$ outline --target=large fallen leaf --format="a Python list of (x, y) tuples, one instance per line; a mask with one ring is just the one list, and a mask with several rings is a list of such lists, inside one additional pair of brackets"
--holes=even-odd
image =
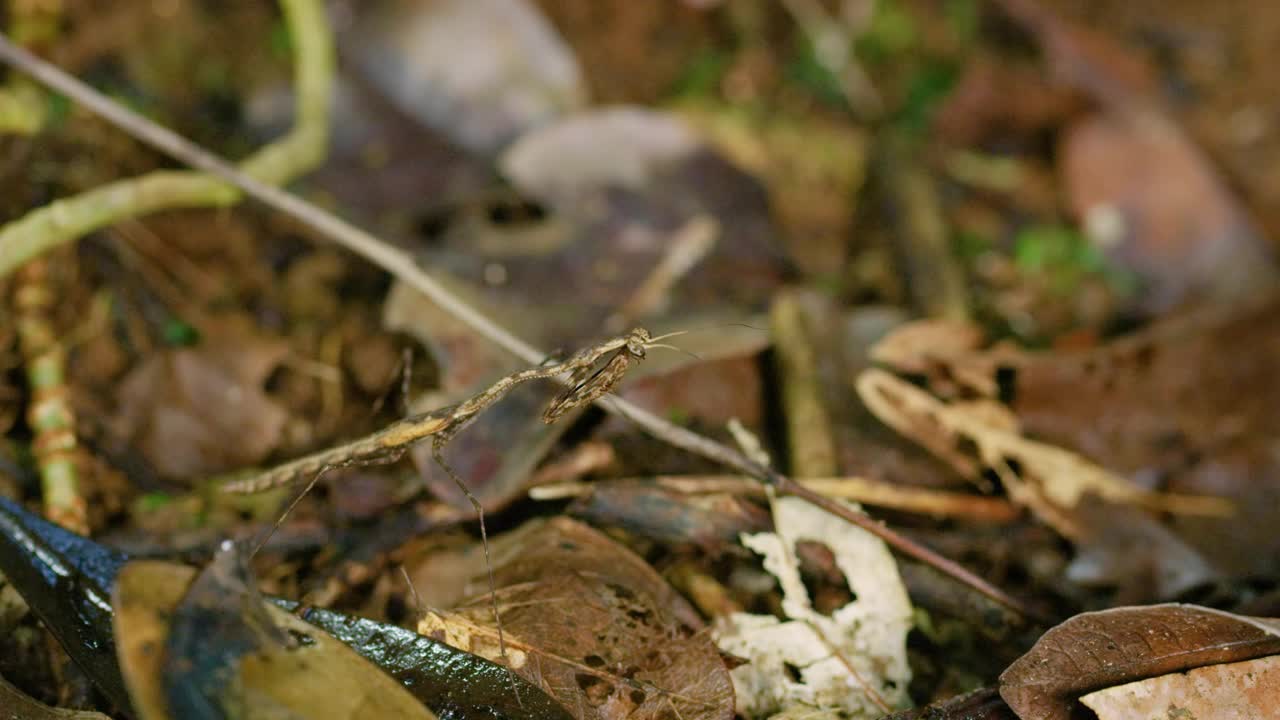
[(1012, 664), (1000, 677), (1000, 694), (1023, 720), (1069, 720), (1080, 695), (1119, 684), (1213, 664), (1233, 662), (1280, 653), (1280, 620), (1246, 617), (1199, 606), (1168, 604), (1142, 607), (1126, 607), (1078, 615), (1046, 632), (1028, 653)]
[[(592, 720), (682, 718), (689, 720), (729, 720), (733, 713), (733, 689), (722, 659), (711, 641), (682, 629), (680, 617), (696, 621), (696, 614), (642, 559), (580, 522), (559, 518), (548, 521), (534, 521), (493, 541), (492, 548), (507, 655), (513, 670), (557, 698), (575, 718)], [(429, 612), (419, 623), (419, 631), (488, 657), (500, 659), (498, 639), (486, 593), (455, 613)], [(483, 576), (471, 583), (472, 590), (486, 587)]]
[(1112, 687), (1083, 696), (1080, 701), (1095, 712), (1100, 720), (1127, 720), (1131, 718), (1177, 718), (1181, 720), (1246, 720), (1266, 717), (1275, 713), (1280, 697), (1280, 655), (1241, 662), (1196, 668), (1185, 673), (1172, 674)]
[[(762, 718), (798, 703), (811, 707), (841, 708), (851, 718), (876, 718), (909, 702), (906, 692), (911, 675), (906, 656), (906, 635), (911, 626), (911, 607), (893, 559), (885, 545), (876, 537), (800, 500), (787, 497), (776, 502), (774, 519), (778, 532), (742, 536), (745, 546), (765, 556), (765, 569), (778, 578), (784, 594), (783, 609), (788, 619), (742, 613), (731, 615), (716, 631), (716, 642), (725, 651), (749, 661), (731, 671), (738, 696), (738, 712), (749, 718)], [(828, 546), (855, 599), (826, 616), (814, 609), (795, 560), (795, 545), (804, 540)]]

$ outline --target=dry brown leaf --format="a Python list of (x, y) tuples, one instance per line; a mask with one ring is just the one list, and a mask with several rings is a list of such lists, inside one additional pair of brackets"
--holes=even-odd
[(1024, 720), (1069, 720), (1080, 695), (1131, 681), (1178, 672), (1206, 665), (1250, 659), (1280, 653), (1280, 620), (1248, 617), (1191, 605), (1168, 604), (1142, 607), (1125, 607), (1078, 615), (1046, 632), (1029, 652), (1012, 664), (1000, 677), (1000, 693), (1007, 703)]
[[(705, 636), (693, 635), (681, 627), (681, 618), (696, 619), (696, 613), (642, 559), (591, 528), (571, 520), (558, 518), (548, 521), (534, 521), (493, 541), (492, 550), (508, 656), (515, 671), (553, 695), (574, 717), (584, 720), (683, 718), (687, 720), (729, 720), (733, 713), (733, 691), (725, 665), (714, 645)], [(498, 642), (486, 595), (481, 595), (459, 613), (430, 613), (418, 631), (499, 661)], [(482, 577), (471, 584), (472, 589), (486, 587)]]
[(1034, 354), (1009, 367), (1010, 404), (1030, 434), (1082, 453), (1129, 477), (1150, 479), (1175, 492), (1215, 494), (1233, 502), (1238, 510), (1232, 522), (1184, 517), (1171, 520), (1175, 531), (1220, 569), (1233, 574), (1274, 572), (1280, 551), (1280, 537), (1273, 530), (1280, 517), (1280, 422), (1280, 382), (1275, 372), (1275, 358), (1280, 355), (1280, 294), (1270, 293), (1242, 306), (1215, 309), (1164, 322), (1092, 351), (1063, 354)]
[(1112, 687), (1083, 696), (1080, 701), (1095, 712), (1100, 720), (1127, 720), (1131, 718), (1176, 718), (1180, 720), (1249, 720), (1271, 716), (1280, 704), (1280, 656), (1270, 656), (1242, 662), (1196, 668), (1185, 673), (1171, 674)]
[(282, 343), (267, 340), (249, 341), (226, 346), (171, 350), (151, 356), (124, 379), (118, 398), (120, 412), (116, 420), (118, 432), (135, 444), (158, 473), (173, 478), (195, 478), (258, 464), (278, 445), (288, 413), (262, 391), (263, 383), (288, 352)]
[[(1070, 352), (1023, 352), (1004, 347), (950, 353), (945, 340), (916, 329), (920, 346), (940, 341), (943, 348), (929, 356), (938, 365), (926, 373), (930, 389), (960, 382), (959, 396), (1000, 397), (1008, 402), (1027, 435), (1078, 453), (1135, 482), (1178, 493), (1214, 495), (1233, 502), (1235, 513), (1230, 521), (1209, 517), (1178, 516), (1158, 522), (1116, 509), (1107, 524), (1096, 511), (1075, 519), (1089, 526), (1080, 564), (1072, 569), (1082, 581), (1114, 583), (1133, 603), (1169, 596), (1212, 574), (1273, 573), (1280, 553), (1280, 536), (1272, 531), (1280, 517), (1280, 423), (1280, 384), (1274, 371), (1274, 359), (1280, 352), (1280, 294), (1269, 292), (1237, 306), (1211, 308), (1192, 314), (1171, 318), (1097, 348)], [(897, 368), (913, 369), (911, 353), (881, 354)], [(930, 426), (919, 420), (920, 432), (931, 432)]]

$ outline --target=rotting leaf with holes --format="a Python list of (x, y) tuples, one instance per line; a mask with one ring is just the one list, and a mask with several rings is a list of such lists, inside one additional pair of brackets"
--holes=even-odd
[[(765, 717), (797, 703), (812, 707), (839, 707), (852, 718), (877, 718), (908, 703), (906, 689), (912, 675), (906, 659), (906, 636), (911, 626), (912, 610), (894, 560), (884, 543), (870, 534), (800, 500), (787, 497), (775, 502), (776, 532), (743, 536), (744, 545), (765, 556), (765, 569), (778, 578), (784, 594), (783, 607), (788, 619), (742, 613), (731, 615), (716, 631), (717, 644), (725, 651), (751, 661), (732, 670), (740, 713), (749, 718)], [(854, 599), (826, 615), (816, 610), (802, 579), (793, 549), (796, 543), (809, 540), (827, 546)]]
[[(733, 716), (734, 696), (727, 669), (716, 648), (706, 637), (692, 634), (681, 622), (698, 622), (695, 612), (643, 560), (590, 527), (558, 517), (549, 521), (534, 521), (493, 541), (492, 548), (507, 649), (515, 671), (551, 693), (577, 720), (656, 720), (673, 716), (693, 720), (728, 720)], [(472, 650), (494, 653), (498, 647), (486, 596), (480, 596), (464, 609), (451, 613), (430, 612), (419, 624), (419, 630), (430, 637), (448, 637)], [(484, 587), (484, 580), (477, 580), (472, 587)]]
[(1000, 677), (1000, 694), (1023, 720), (1069, 720), (1080, 695), (1132, 681), (1214, 664), (1240, 661), (1280, 653), (1280, 620), (1248, 617), (1191, 605), (1168, 604), (1142, 607), (1124, 607), (1078, 615), (1046, 632), (1029, 652), (1012, 664)]
[[(880, 369), (872, 369), (862, 372), (856, 384), (863, 401), (882, 421), (912, 438), (976, 482), (982, 469), (992, 469), (1004, 484), (1012, 500), (1031, 508), (1042, 520), (1070, 539), (1081, 539), (1085, 534), (1076, 517), (1077, 505), (1091, 494), (1112, 503), (1127, 504), (1177, 513), (1226, 518), (1232, 511), (1231, 504), (1214, 497), (1165, 494), (1149, 491), (1075, 453), (1022, 436), (1016, 417), (1004, 406), (988, 400), (943, 403), (922, 390)], [(961, 440), (973, 442), (978, 457), (963, 453)]]

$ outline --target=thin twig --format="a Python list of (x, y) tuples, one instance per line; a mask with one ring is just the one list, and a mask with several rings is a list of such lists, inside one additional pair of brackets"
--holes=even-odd
[[(823, 478), (793, 478), (797, 482), (829, 497), (937, 517), (958, 517), (992, 523), (1008, 523), (1020, 516), (1020, 510), (1007, 500), (968, 493), (937, 490), (852, 476)], [(622, 478), (612, 482), (623, 483), (644, 482), (681, 493), (692, 494), (724, 493), (764, 496), (761, 486), (755, 479), (733, 475), (666, 475), (662, 476)], [(541, 483), (530, 489), (529, 496), (535, 500), (553, 500), (590, 495), (598, 484), (589, 482)]]
[[(357, 253), (420, 292), (489, 341), (535, 366), (546, 356), (449, 292), (406, 254), (362, 230), (284, 190), (267, 185), (193, 143), (131, 111), (59, 69), (0, 37), (0, 59), (91, 109), (136, 138), (193, 167), (218, 175), (263, 203), (305, 225), (317, 233)], [(782, 492), (793, 494), (871, 532), (907, 556), (925, 562), (1001, 604), (1031, 617), (1042, 618), (1027, 606), (952, 561), (900, 535), (868, 517), (804, 487), (777, 472), (753, 462), (727, 446), (683, 428), (620, 398), (605, 396), (594, 401), (605, 410), (627, 418), (654, 437), (774, 485)], [(5, 248), (0, 246), (0, 268), (4, 265)]]

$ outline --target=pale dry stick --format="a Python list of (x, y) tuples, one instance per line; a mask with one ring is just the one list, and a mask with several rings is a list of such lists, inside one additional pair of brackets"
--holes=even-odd
[[(181, 136), (150, 121), (106, 97), (98, 91), (12, 43), (8, 38), (0, 35), (0, 60), (25, 72), (103, 117), (135, 138), (191, 166), (219, 176), (261, 202), (290, 217), (328, 239), (360, 255), (417, 290), (491, 342), (530, 364), (538, 363), (545, 355), (448, 291), (420, 267), (407, 254), (293, 194), (259, 181)], [(626, 418), (660, 440), (757, 478), (784, 493), (795, 495), (871, 532), (907, 556), (930, 565), (997, 602), (1030, 618), (1054, 622), (956, 563), (898, 534), (868, 517), (796, 483), (784, 475), (753, 462), (736, 450), (679, 426), (620, 398), (601, 396), (594, 401), (606, 410)]]
[[(1022, 512), (1007, 500), (963, 493), (908, 486), (856, 477), (794, 478), (795, 481), (828, 497), (855, 501), (863, 504), (940, 517), (960, 517), (987, 522), (1006, 523), (1015, 520)], [(725, 493), (739, 495), (764, 496), (764, 491), (759, 482), (745, 476), (725, 475), (660, 475), (656, 476), (623, 478), (615, 482), (644, 482), (685, 494)], [(595, 484), (587, 482), (558, 482), (542, 484), (529, 490), (529, 497), (535, 500), (554, 500), (590, 495)]]

